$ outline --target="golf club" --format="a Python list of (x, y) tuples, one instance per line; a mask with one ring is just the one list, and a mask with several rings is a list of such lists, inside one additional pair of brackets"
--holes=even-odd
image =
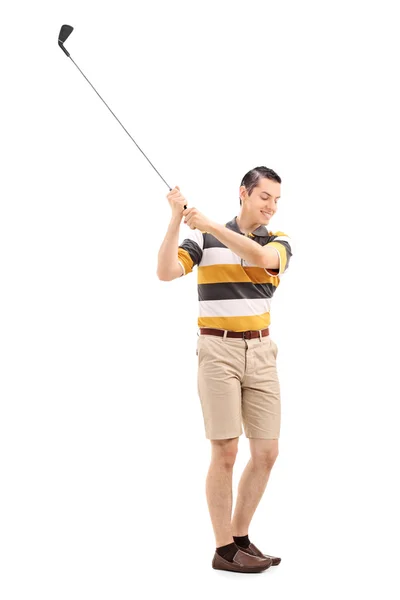
[[(145, 157), (153, 168), (161, 178), (168, 187), (171, 192), (172, 189), (151, 162), (135, 141), (124, 126), (119, 120), (111, 109), (104, 100), (78, 66), (75, 62), (71, 57), (70, 54), (64, 46), (65, 42), (72, 32), (74, 27), (65, 24), (61, 27), (58, 39), (58, 44), (63, 51), (71, 60), (91, 86), (119, 123), (123, 128), (130, 138), (135, 144)], [(187, 205), (183, 206), (186, 210)]]

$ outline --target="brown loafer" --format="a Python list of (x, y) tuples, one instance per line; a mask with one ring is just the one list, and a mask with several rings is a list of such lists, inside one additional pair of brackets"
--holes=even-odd
[(281, 563), (281, 558), (272, 556), (270, 555), (263, 554), (253, 543), (249, 543), (251, 544), (246, 548), (241, 548), (242, 551), (249, 554), (250, 555), (262, 558), (266, 558), (272, 560), (271, 565), (275, 566)]
[(261, 572), (269, 568), (272, 563), (271, 559), (266, 557), (258, 557), (245, 552), (238, 548), (236, 553), (233, 558), (233, 562), (228, 561), (215, 552), (212, 562), (212, 567), (215, 569), (247, 573), (256, 573)]

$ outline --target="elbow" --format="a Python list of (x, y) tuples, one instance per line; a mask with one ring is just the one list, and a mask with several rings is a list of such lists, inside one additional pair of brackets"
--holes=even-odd
[(177, 277), (176, 271), (175, 273), (173, 269), (163, 268), (165, 269), (159, 268), (157, 270), (157, 276), (160, 281), (171, 281)]
[(171, 279), (171, 278), (168, 274), (158, 271), (157, 272), (157, 276), (160, 281), (170, 281)]

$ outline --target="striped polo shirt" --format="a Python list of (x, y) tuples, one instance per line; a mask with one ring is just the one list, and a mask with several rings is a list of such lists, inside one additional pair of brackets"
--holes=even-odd
[[(289, 237), (281, 231), (270, 233), (263, 225), (247, 235), (262, 246), (269, 244), (279, 255), (279, 269), (266, 269), (247, 262), (222, 243), (210, 233), (192, 230), (178, 247), (178, 261), (182, 267), (183, 275), (189, 274), (196, 264), (198, 267), (198, 290), (199, 308), (198, 327), (218, 328), (234, 331), (258, 330), (266, 328), (270, 325), (270, 309), (272, 297), (280, 282), (281, 276), (286, 272), (292, 254)], [(235, 217), (224, 226), (244, 236), (240, 230)]]

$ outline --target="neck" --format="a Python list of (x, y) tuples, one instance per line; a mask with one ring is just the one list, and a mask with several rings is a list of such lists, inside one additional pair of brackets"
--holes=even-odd
[(252, 232), (256, 229), (262, 224), (260, 223), (254, 223), (254, 220), (249, 218), (250, 217), (242, 212), (244, 211), (240, 211), (240, 213), (236, 220), (239, 227), (242, 232), (247, 235), (247, 234)]

